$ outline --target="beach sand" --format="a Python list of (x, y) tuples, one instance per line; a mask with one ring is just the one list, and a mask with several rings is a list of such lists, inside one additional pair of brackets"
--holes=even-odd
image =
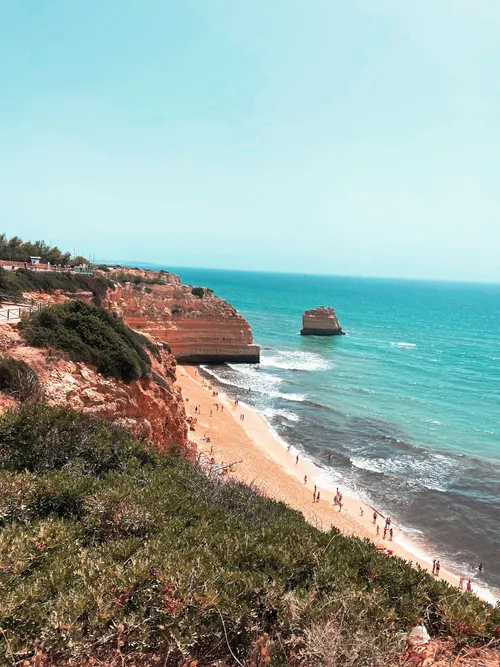
[[(195, 367), (177, 367), (177, 381), (182, 390), (187, 414), (197, 418), (195, 431), (189, 431), (189, 439), (196, 444), (198, 451), (213, 457), (216, 463), (223, 467), (234, 463), (232, 475), (243, 482), (254, 485), (270, 498), (283, 502), (302, 513), (308, 522), (322, 530), (329, 530), (332, 525), (338, 528), (342, 533), (370, 539), (376, 544), (383, 544), (396, 555), (431, 572), (432, 561), (412, 551), (411, 544), (398, 527), (393, 526), (394, 534), (393, 541), (383, 539), (384, 518), (380, 515), (377, 522), (380, 528), (380, 535), (376, 536), (376, 526), (372, 524), (373, 509), (354, 497), (347, 495), (346, 489), (340, 488), (343, 495), (343, 505), (341, 513), (333, 504), (334, 492), (321, 486), (322, 469), (300, 455), (296, 464), (297, 451), (293, 446), (289, 452), (286, 443), (273, 434), (267, 422), (250, 407), (240, 404), (235, 406), (233, 401), (215, 387), (219, 396), (213, 396), (209, 381), (200, 376)], [(458, 587), (459, 576), (441, 567), (440, 577)], [(315, 483), (322, 496), (320, 502), (312, 502)], [(200, 414), (194, 414), (195, 405), (200, 407)], [(210, 437), (210, 444), (203, 440), (204, 436)], [(224, 408), (217, 410), (216, 403)], [(486, 595), (479, 595), (493, 601)], [(307, 474), (307, 484), (303, 480)], [(239, 419), (243, 413), (244, 421)]]

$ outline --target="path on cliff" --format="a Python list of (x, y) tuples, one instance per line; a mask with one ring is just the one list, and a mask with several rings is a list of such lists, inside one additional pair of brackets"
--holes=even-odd
[(23, 298), (17, 299), (0, 293), (0, 324), (7, 324), (11, 322), (17, 322), (20, 320), (22, 313), (30, 313), (41, 308), (41, 304), (32, 300), (27, 300)]

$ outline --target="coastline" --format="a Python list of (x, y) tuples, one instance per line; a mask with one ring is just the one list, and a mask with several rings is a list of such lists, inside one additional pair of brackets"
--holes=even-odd
[[(380, 513), (377, 521), (381, 534), (376, 536), (376, 526), (372, 522), (373, 508), (352, 494), (351, 490), (340, 487), (344, 497), (341, 513), (333, 503), (334, 493), (325, 482), (322, 469), (309, 459), (305, 458), (292, 446), (288, 452), (286, 442), (273, 432), (265, 419), (257, 412), (243, 402), (237, 406), (219, 389), (216, 397), (212, 395), (208, 381), (198, 374), (195, 367), (178, 366), (177, 381), (182, 390), (187, 414), (197, 418), (196, 431), (189, 431), (189, 437), (196, 445), (199, 452), (211, 457), (222, 467), (233, 464), (232, 473), (239, 480), (256, 486), (269, 497), (282, 502), (301, 512), (307, 520), (321, 530), (327, 530), (333, 525), (345, 534), (369, 539), (375, 544), (383, 544), (397, 556), (430, 572), (432, 568), (432, 558), (422, 554), (400, 528), (393, 525), (394, 537), (393, 541), (382, 539), (384, 521)], [(497, 599), (492, 592), (472, 581), (474, 593), (486, 601), (495, 604)], [(459, 582), (459, 574), (441, 567), (440, 577), (456, 587)], [(313, 492), (315, 484), (321, 495), (321, 502), (313, 502)], [(194, 406), (199, 404), (201, 413), (195, 415)], [(210, 439), (210, 444), (203, 441), (206, 434)], [(223, 406), (223, 410), (217, 410), (216, 405)], [(240, 421), (240, 414), (244, 414), (244, 421)], [(307, 474), (307, 484), (303, 479)]]

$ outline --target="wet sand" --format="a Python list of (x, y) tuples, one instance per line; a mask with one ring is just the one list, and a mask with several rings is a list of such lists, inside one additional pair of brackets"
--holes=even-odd
[[(342, 533), (370, 539), (376, 544), (383, 544), (396, 555), (431, 572), (432, 561), (412, 551), (411, 544), (400, 529), (393, 525), (393, 541), (383, 538), (384, 518), (380, 514), (377, 520), (381, 535), (376, 535), (376, 526), (372, 523), (374, 509), (346, 493), (346, 489), (339, 488), (343, 495), (343, 506), (341, 512), (333, 504), (334, 492), (321, 486), (322, 469), (309, 460), (303, 458), (293, 446), (288, 452), (287, 444), (273, 433), (264, 419), (250, 407), (240, 404), (236, 406), (222, 391), (213, 397), (208, 382), (197, 373), (196, 368), (178, 366), (177, 377), (186, 405), (186, 413), (197, 418), (196, 431), (189, 431), (189, 439), (197, 445), (198, 451), (214, 458), (216, 463), (223, 467), (233, 463), (233, 476), (246, 483), (255, 485), (267, 496), (282, 502), (301, 512), (310, 523), (322, 530), (329, 530), (332, 525), (336, 526)], [(441, 578), (456, 586), (460, 583), (458, 576), (442, 567), (440, 573)], [(315, 484), (321, 496), (320, 502), (313, 502), (313, 493)], [(195, 405), (200, 407), (200, 414), (194, 414)], [(204, 436), (210, 437), (210, 444), (203, 440)], [(244, 420), (240, 421), (240, 415), (244, 415)], [(297, 453), (300, 458), (296, 464)]]

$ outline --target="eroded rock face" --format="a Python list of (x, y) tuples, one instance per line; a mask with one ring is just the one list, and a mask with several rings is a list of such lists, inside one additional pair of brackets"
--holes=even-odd
[[(117, 286), (115, 290), (108, 290), (103, 306), (123, 317), (127, 325), (136, 330), (168, 343), (177, 361), (187, 363), (214, 363), (233, 362), (256, 363), (260, 360), (260, 347), (254, 344), (250, 325), (229, 303), (212, 294), (210, 290), (199, 288), (197, 294), (192, 293), (192, 287), (183, 285), (177, 276), (158, 272), (126, 269), (126, 274), (137, 275), (146, 280), (161, 280), (162, 284), (146, 283), (135, 285), (130, 282)], [(113, 280), (113, 272), (105, 274)]]
[(308, 310), (303, 313), (301, 335), (313, 335), (326, 336), (341, 335), (345, 332), (343, 332), (334, 309), (330, 307), (321, 306), (314, 309)]
[[(180, 390), (174, 386), (176, 367), (175, 359), (165, 348), (160, 347), (160, 360), (152, 359), (152, 374), (127, 384), (111, 378), (104, 377), (91, 366), (69, 360), (64, 353), (25, 346), (15, 326), (5, 325), (0, 328), (0, 352), (25, 361), (35, 370), (43, 386), (46, 402), (51, 405), (64, 405), (125, 426), (139, 438), (152, 442), (162, 451), (175, 447), (188, 448), (185, 410)], [(0, 393), (0, 412), (14, 404), (13, 398)]]

